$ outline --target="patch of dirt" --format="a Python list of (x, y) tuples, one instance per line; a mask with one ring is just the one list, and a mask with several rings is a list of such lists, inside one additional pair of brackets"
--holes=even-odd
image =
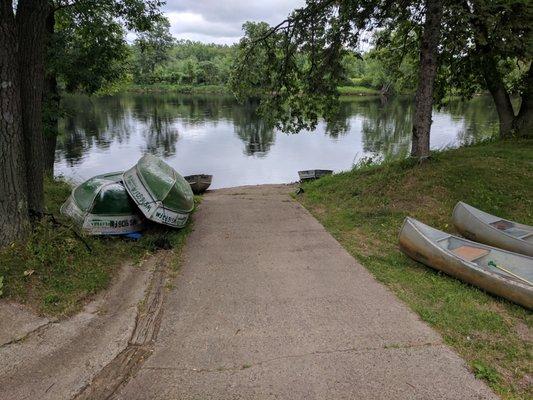
[(513, 327), (516, 333), (521, 340), (528, 342), (533, 342), (533, 337), (532, 330), (524, 323), (520, 321), (516, 321), (516, 322)]

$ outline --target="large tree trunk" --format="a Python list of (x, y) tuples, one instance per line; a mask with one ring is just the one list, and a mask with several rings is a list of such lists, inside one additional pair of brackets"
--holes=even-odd
[[(488, 89), (493, 99), (499, 119), (500, 137), (505, 138), (512, 134), (515, 116), (509, 93), (506, 88), (501, 75), (497, 67), (497, 61), (492, 52), (492, 46), (488, 41), (489, 36), (487, 24), (484, 22), (488, 17), (487, 10), (480, 6), (479, 2), (473, 2), (473, 11), (471, 15), (471, 22), (474, 29), (474, 42), (476, 46), (476, 50), (480, 57), (481, 62), (480, 67), (481, 73)], [(471, 12), (469, 7), (465, 2), (464, 7), (467, 12)]]
[(26, 170), (26, 181), (28, 189), (28, 205), (31, 215), (40, 216), (44, 210), (44, 193), (43, 189), (44, 163), (43, 119), (42, 108), (44, 77), (44, 67), (46, 47), (46, 20), (48, 13), (49, 5), (47, 0), (19, 0), (16, 15), (19, 45), (19, 72), (21, 77), (22, 123), (25, 150)]
[(54, 173), (55, 154), (58, 132), (58, 115), (59, 111), (60, 97), (57, 86), (57, 80), (54, 74), (46, 76), (46, 85), (45, 102), (47, 109), (45, 120), (44, 149), (44, 170), (46, 175), (52, 177)]
[(419, 79), (415, 99), (415, 107), (412, 134), (412, 145), (411, 156), (420, 159), (424, 159), (428, 157), (430, 152), (430, 132), (432, 121), (432, 115), (434, 84), (437, 71), (437, 67), (438, 45), (440, 37), (440, 28), (443, 10), (442, 1), (438, 0), (425, 0), (426, 10), (424, 27), (421, 42), (420, 54)]
[(513, 130), (517, 136), (533, 138), (533, 62), (530, 66), (526, 79), (526, 88), (523, 94), (519, 112), (513, 122)]
[[(44, 132), (44, 166), (45, 174), (53, 177), (55, 157), (55, 153), (58, 133), (58, 121), (60, 102), (60, 95), (58, 90), (56, 74), (54, 70), (47, 70), (46, 75), (44, 102), (45, 109), (44, 122), (45, 127)], [(52, 40), (54, 34), (55, 22), (55, 11), (50, 8), (46, 23), (46, 29), (48, 36), (48, 41)]]
[(510, 97), (499, 72), (494, 58), (490, 53), (490, 49), (482, 47), (482, 65), (481, 67), (483, 76), (488, 89), (493, 98), (499, 118), (500, 132), (500, 137), (504, 138), (511, 134), (513, 126), (513, 121), (515, 116)]
[(25, 171), (21, 115), (19, 68), (17, 61), (17, 34), (11, 1), (2, 1), (0, 5), (0, 247), (23, 237), (28, 231), (29, 227), (26, 192)]

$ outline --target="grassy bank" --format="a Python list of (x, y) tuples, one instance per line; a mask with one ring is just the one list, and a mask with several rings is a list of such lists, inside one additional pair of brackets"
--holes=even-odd
[(0, 250), (0, 277), (3, 276), (2, 297), (28, 304), (39, 313), (58, 316), (71, 314), (82, 306), (86, 300), (102, 289), (106, 288), (120, 265), (125, 262), (136, 263), (159, 248), (173, 248), (177, 260), (190, 227), (180, 230), (167, 229), (161, 226), (154, 226), (147, 231), (139, 241), (128, 240), (120, 237), (96, 237), (84, 236), (83, 238), (91, 250), (89, 251), (84, 242), (71, 230), (72, 222), (59, 215), (59, 207), (69, 195), (71, 188), (69, 184), (63, 181), (47, 181), (45, 185), (46, 211), (55, 215), (56, 223), (49, 217), (37, 224), (29, 239), (25, 243), (17, 243)]
[(229, 94), (230, 92), (226, 86), (222, 85), (191, 85), (157, 84), (149, 84), (145, 85), (135, 84), (129, 84), (123, 88), (123, 91), (139, 93), (160, 93), (169, 92), (187, 94)]
[(533, 142), (509, 141), (483, 144), (434, 154), (433, 160), (418, 166), (408, 160), (377, 166), (366, 166), (304, 185), (305, 193), (297, 197), (323, 224), (352, 255), (357, 259), (380, 281), (386, 285), (424, 320), (441, 333), (446, 343), (453, 347), (468, 363), (477, 377), (485, 379), (491, 387), (505, 399), (530, 399), (533, 393), (532, 381), (533, 367), (531, 335), (533, 326), (533, 313), (413, 261), (398, 250), (397, 237), (403, 219), (409, 215), (444, 231), (455, 232), (451, 220), (452, 209), (459, 199), (495, 215), (533, 225)]
[(361, 96), (374, 95), (378, 95), (380, 94), (379, 90), (374, 89), (362, 86), (339, 86), (338, 90), (341, 96)]
[[(121, 89), (123, 91), (139, 93), (157, 93), (170, 92), (188, 94), (230, 94), (231, 92), (227, 86), (221, 85), (184, 85), (162, 84), (151, 84), (147, 85), (129, 84)], [(341, 96), (356, 96), (379, 95), (379, 91), (374, 89), (362, 86), (340, 86), (338, 89)]]

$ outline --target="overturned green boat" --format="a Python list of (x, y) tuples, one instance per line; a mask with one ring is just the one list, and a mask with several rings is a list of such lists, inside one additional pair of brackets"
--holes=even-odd
[(141, 211), (148, 219), (158, 223), (178, 228), (185, 226), (189, 215), (194, 207), (193, 193), (189, 184), (180, 174), (162, 160), (152, 155), (144, 155), (134, 167), (124, 172), (123, 177), (124, 186)]
[(67, 200), (61, 207), (60, 212), (74, 219), (80, 226), (85, 233), (93, 235), (116, 235), (132, 233), (142, 230), (144, 226), (144, 219), (131, 199), (122, 183), (123, 171), (96, 176), (75, 187)]

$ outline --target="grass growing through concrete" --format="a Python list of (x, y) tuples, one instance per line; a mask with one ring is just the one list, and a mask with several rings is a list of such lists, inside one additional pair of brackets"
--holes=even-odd
[(27, 241), (15, 243), (0, 250), (0, 274), (3, 278), (2, 297), (28, 304), (39, 313), (56, 316), (68, 315), (79, 309), (89, 297), (108, 286), (119, 266), (126, 262), (136, 263), (159, 248), (172, 248), (176, 255), (177, 260), (191, 226), (178, 230), (157, 226), (151, 227), (139, 241), (128, 240), (120, 237), (98, 237), (84, 236), (83, 238), (91, 248), (90, 252), (83, 241), (78, 238), (71, 228), (72, 222), (59, 214), (59, 207), (70, 194), (71, 188), (69, 184), (60, 180), (52, 181), (48, 179), (45, 183), (46, 212), (52, 213), (61, 225), (54, 224), (51, 218), (46, 218), (36, 226)]
[(375, 166), (365, 166), (304, 185), (305, 193), (297, 197), (322, 223), (352, 255), (356, 257), (377, 279), (386, 285), (424, 320), (441, 333), (446, 343), (453, 347), (468, 363), (477, 377), (483, 379), (505, 399), (531, 399), (533, 394), (532, 330), (533, 314), (521, 307), (487, 294), (476, 288), (447, 276), (410, 259), (398, 250), (397, 237), (403, 219), (409, 215), (441, 230), (455, 232), (450, 218), (455, 203), (461, 200), (495, 215), (533, 225), (533, 141), (509, 141), (488, 143), (436, 153), (428, 163), (418, 165), (406, 160)]

